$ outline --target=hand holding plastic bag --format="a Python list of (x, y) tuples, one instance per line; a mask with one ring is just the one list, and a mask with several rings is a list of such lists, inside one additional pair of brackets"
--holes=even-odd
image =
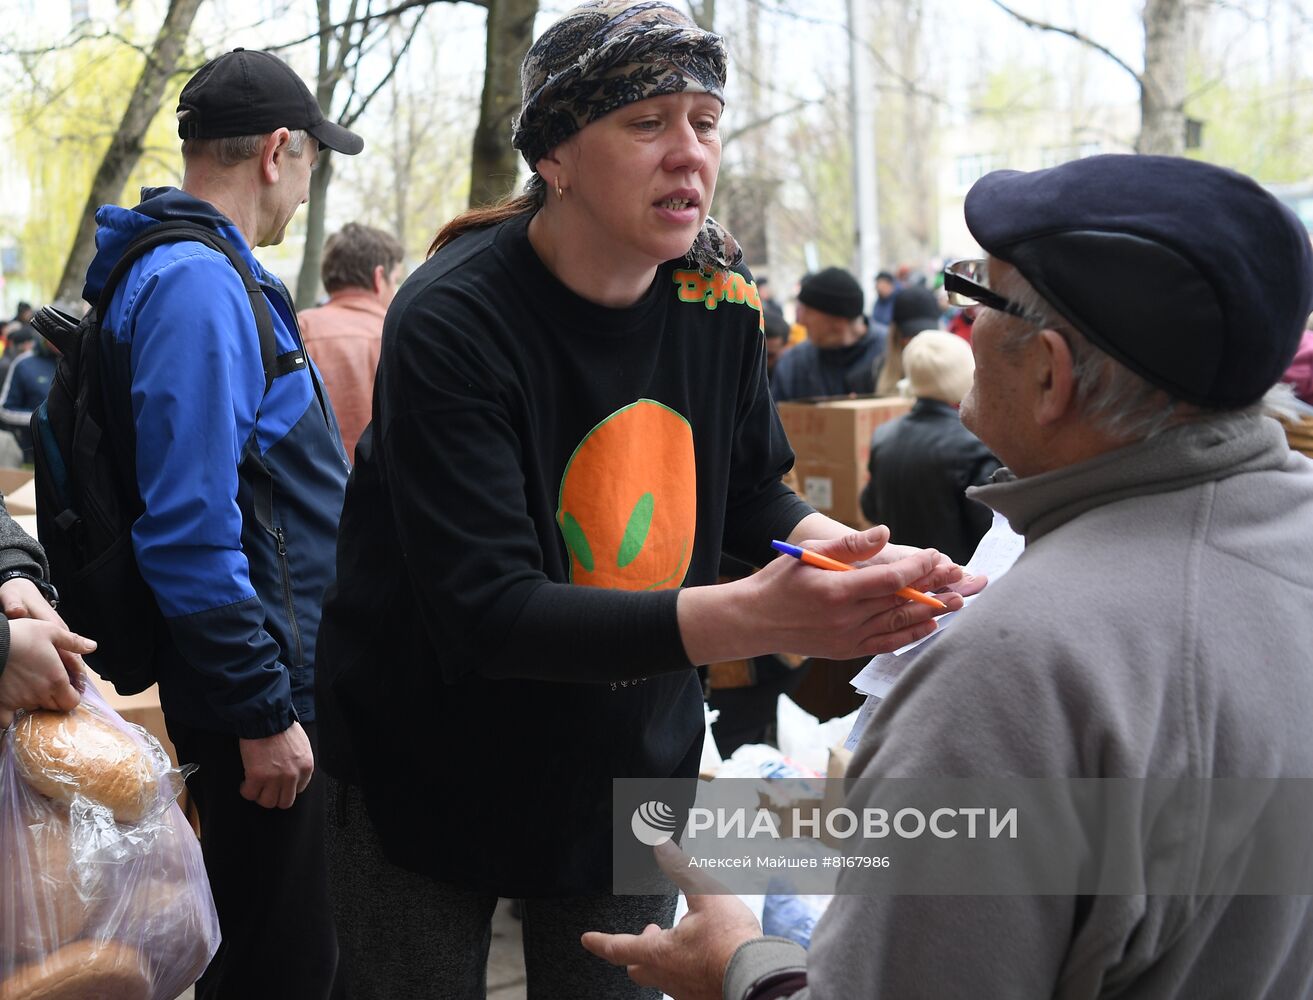
[(4, 735), (0, 758), (0, 1000), (85, 1000), (89, 995), (114, 1000), (173, 1000), (203, 972), (219, 943), (218, 922), (196, 837), (175, 802), (183, 777), (151, 735), (122, 720), (90, 686), (72, 713), (22, 713)]

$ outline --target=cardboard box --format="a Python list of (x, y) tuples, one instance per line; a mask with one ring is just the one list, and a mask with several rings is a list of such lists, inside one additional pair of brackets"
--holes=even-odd
[(158, 687), (153, 685), (145, 691), (129, 696), (120, 695), (112, 684), (88, 669), (88, 677), (111, 708), (127, 722), (141, 726), (158, 739), (172, 761), (177, 766), (177, 754), (168, 736), (159, 699)]
[(36, 513), (35, 500), (34, 471), (11, 468), (0, 468), (0, 493), (4, 498), (6, 508), (11, 515), (28, 515)]
[(852, 397), (831, 399), (791, 401), (777, 404), (782, 424), (796, 456), (795, 470), (802, 494), (814, 508), (856, 529), (870, 526), (860, 511), (859, 495), (869, 479), (868, 464), (871, 436), (877, 426), (909, 412), (914, 400), (903, 398)]
[[(89, 681), (96, 687), (109, 706), (127, 722), (141, 726), (159, 741), (174, 766), (179, 764), (177, 752), (169, 737), (160, 703), (157, 684), (144, 691), (130, 696), (120, 695), (111, 683), (100, 677), (88, 668), (87, 672)], [(183, 785), (178, 800), (178, 804), (196, 834), (200, 835), (199, 813), (188, 789)]]
[(28, 482), (11, 491), (6, 491), (4, 495), (5, 505), (10, 514), (15, 516), (36, 514), (36, 487), (34, 478), (30, 478)]
[[(822, 803), (822, 815), (827, 817), (832, 813), (845, 805), (846, 797), (845, 781), (847, 770), (852, 758), (852, 752), (841, 746), (830, 749), (828, 758), (825, 790)], [(843, 850), (845, 844), (831, 835), (828, 825), (822, 829), (821, 840), (828, 846), (837, 850)]]
[[(790, 781), (785, 787), (773, 786), (768, 782), (760, 782), (758, 790), (758, 808), (767, 810), (776, 816), (781, 838), (818, 837), (828, 847), (841, 851), (846, 847), (846, 842), (831, 835), (828, 816), (844, 806), (846, 801), (845, 776), (853, 753), (841, 747), (830, 748), (824, 785), (819, 794), (808, 794), (808, 787), (816, 791), (816, 786), (805, 782)], [(819, 827), (812, 824), (813, 817), (819, 817)]]

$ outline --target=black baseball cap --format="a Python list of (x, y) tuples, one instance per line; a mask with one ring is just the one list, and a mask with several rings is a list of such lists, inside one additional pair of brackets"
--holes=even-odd
[(935, 294), (927, 289), (917, 286), (907, 286), (896, 291), (893, 298), (892, 313), (892, 321), (903, 335), (909, 337), (914, 336), (923, 330), (937, 328), (939, 324), (940, 309)]
[(304, 130), (326, 148), (350, 155), (358, 154), (363, 148), (363, 138), (326, 118), (308, 87), (288, 65), (272, 53), (239, 47), (206, 63), (184, 86), (177, 109), (180, 138), (210, 139), (270, 133), (282, 127)]

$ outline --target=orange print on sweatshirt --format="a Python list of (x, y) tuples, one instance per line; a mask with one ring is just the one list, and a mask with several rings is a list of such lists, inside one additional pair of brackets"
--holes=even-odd
[(592, 429), (572, 455), (562, 478), (557, 521), (571, 556), (571, 583), (634, 591), (678, 588), (687, 574), (696, 526), (696, 478), (692, 429), (685, 417), (657, 401), (641, 399), (616, 411)]
[(756, 282), (748, 280), (736, 272), (724, 271), (703, 272), (696, 270), (676, 270), (673, 274), (679, 300), (685, 303), (700, 303), (713, 312), (721, 302), (744, 304), (757, 311), (759, 329), (764, 330), (764, 315)]

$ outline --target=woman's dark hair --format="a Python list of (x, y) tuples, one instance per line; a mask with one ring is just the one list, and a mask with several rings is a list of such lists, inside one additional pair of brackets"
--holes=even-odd
[(544, 203), (545, 187), (536, 174), (523, 193), (510, 195), (495, 203), (470, 209), (447, 222), (438, 232), (428, 250), (429, 257), (449, 243), (465, 233), (490, 227), (515, 217), (536, 212)]

